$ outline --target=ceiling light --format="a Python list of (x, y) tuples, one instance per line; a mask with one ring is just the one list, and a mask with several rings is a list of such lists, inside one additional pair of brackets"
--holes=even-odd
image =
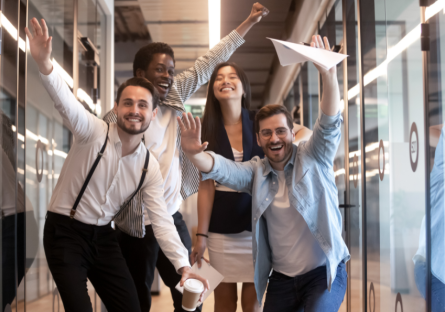
[(221, 14), (221, 1), (219, 0), (208, 0), (208, 9), (209, 31), (209, 47), (210, 49), (214, 47), (220, 40), (220, 36)]

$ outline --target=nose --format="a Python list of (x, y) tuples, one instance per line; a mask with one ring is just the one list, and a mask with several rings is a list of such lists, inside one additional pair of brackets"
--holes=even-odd
[(279, 141), (279, 139), (275, 131), (272, 131), (272, 135), (270, 139), (269, 138), (270, 142), (274, 142)]

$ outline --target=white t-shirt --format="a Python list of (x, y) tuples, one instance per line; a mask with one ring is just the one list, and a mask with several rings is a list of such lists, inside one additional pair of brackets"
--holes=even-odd
[(274, 200), (264, 214), (267, 223), (268, 233), (268, 237), (272, 252), (272, 267), (276, 271), (291, 277), (304, 274), (318, 267), (326, 264), (326, 256), (316, 240), (311, 233), (305, 220), (295, 208), (290, 206), (288, 188), (285, 182), (285, 175), (284, 171), (276, 171), (278, 175), (278, 183), (279, 188)]

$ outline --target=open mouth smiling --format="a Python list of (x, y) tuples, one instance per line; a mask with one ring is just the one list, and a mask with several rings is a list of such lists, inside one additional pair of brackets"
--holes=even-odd
[(283, 147), (285, 145), (274, 145), (276, 146), (271, 146), (269, 147), (271, 151), (276, 152), (276, 151), (280, 151)]
[(225, 88), (221, 88), (220, 91), (221, 92), (234, 91), (234, 88), (230, 87), (223, 87)]
[(166, 91), (168, 90), (170, 85), (167, 83), (158, 83), (158, 88), (159, 86), (162, 90)]

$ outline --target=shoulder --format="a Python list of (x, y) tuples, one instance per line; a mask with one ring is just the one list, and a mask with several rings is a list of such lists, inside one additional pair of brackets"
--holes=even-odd
[(117, 121), (117, 116), (114, 111), (113, 109), (111, 110), (105, 114), (103, 118), (102, 117), (103, 121), (104, 121), (108, 123), (116, 123)]

